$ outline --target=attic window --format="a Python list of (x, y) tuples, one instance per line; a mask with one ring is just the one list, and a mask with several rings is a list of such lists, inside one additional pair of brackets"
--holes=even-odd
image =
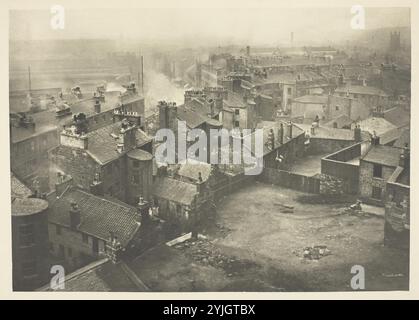
[(339, 105), (336, 105), (336, 111), (340, 110), (339, 109)]

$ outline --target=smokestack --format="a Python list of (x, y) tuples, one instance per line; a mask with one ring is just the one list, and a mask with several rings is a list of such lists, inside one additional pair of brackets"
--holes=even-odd
[(76, 202), (72, 202), (69, 214), (70, 212), (70, 228), (74, 230), (76, 230), (80, 224), (81, 222), (81, 212)]

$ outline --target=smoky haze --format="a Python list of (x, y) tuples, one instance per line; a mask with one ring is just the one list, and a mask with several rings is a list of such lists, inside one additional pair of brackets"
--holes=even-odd
[[(245, 42), (252, 45), (277, 45), (289, 43), (290, 33), (294, 32), (294, 43), (324, 43), (341, 41), (353, 35), (350, 25), (352, 15), (349, 7), (334, 8), (232, 8), (186, 9), (182, 8), (164, 9), (105, 9), (65, 10), (65, 30), (52, 30), (50, 26), (51, 13), (47, 10), (25, 11), (10, 11), (10, 40), (66, 39), (83, 38), (134, 39), (145, 41), (173, 43), (181, 45), (218, 45), (227, 43), (236, 44)], [(366, 29), (401, 27), (410, 26), (410, 8), (366, 8)]]

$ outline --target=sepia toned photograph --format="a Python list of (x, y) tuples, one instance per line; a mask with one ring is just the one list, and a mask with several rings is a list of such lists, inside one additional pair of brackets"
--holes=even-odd
[(36, 9), (9, 9), (9, 69), (10, 195), (13, 292), (321, 292), (410, 291), (410, 251), (411, 8), (405, 7), (346, 5), (318, 7), (314, 6), (284, 7), (209, 7), (113, 8), (102, 7), (80, 8), (58, 4)]

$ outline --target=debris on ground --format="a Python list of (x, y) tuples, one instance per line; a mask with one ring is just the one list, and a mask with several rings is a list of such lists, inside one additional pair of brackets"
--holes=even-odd
[(294, 207), (289, 205), (287, 205), (280, 203), (277, 202), (273, 204), (278, 207), (279, 207), (280, 214), (281, 213), (294, 213)]
[(186, 241), (175, 245), (174, 248), (182, 250), (195, 261), (205, 265), (209, 265), (216, 268), (221, 268), (226, 272), (228, 277), (232, 277), (236, 275), (242, 271), (248, 271), (249, 268), (258, 266), (257, 264), (249, 260), (240, 259), (222, 254), (220, 250), (209, 241), (205, 239), (190, 239)]
[[(330, 250), (326, 246), (322, 245), (318, 245), (318, 246), (307, 247), (303, 249), (302, 256), (307, 259), (312, 260), (318, 260), (324, 257), (332, 254)], [(299, 253), (295, 252), (294, 253), (298, 255), (298, 254)]]

